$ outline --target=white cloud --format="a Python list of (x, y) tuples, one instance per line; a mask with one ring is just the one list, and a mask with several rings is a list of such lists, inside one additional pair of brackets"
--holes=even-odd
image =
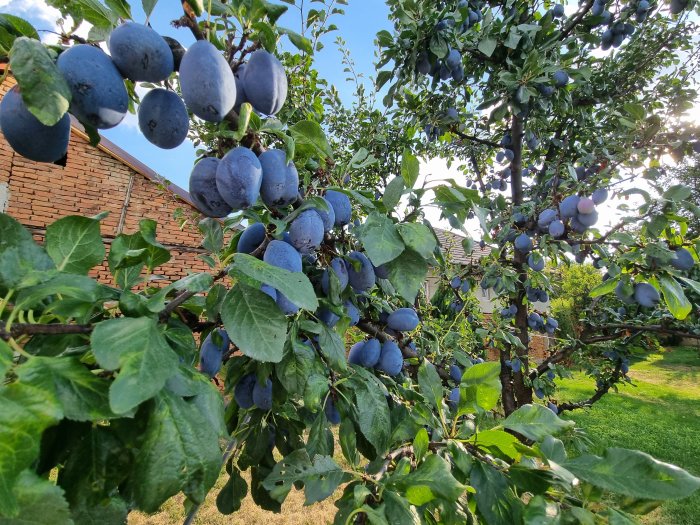
[(48, 27), (41, 27), (37, 29), (54, 29), (56, 26), (56, 22), (60, 17), (60, 11), (48, 5), (43, 0), (0, 0), (0, 8), (6, 12), (20, 17), (37, 19), (48, 24)]

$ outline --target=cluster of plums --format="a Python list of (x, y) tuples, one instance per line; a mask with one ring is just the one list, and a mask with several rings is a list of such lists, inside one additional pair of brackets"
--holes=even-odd
[[(287, 80), (283, 66), (275, 56), (261, 49), (252, 53), (247, 63), (239, 66), (236, 77), (226, 60), (213, 44), (201, 39), (185, 50), (174, 39), (166, 39), (147, 26), (127, 21), (113, 30), (108, 39), (109, 56), (97, 46), (85, 44), (72, 46), (59, 55), (56, 64), (71, 92), (70, 113), (83, 123), (98, 129), (108, 129), (117, 126), (125, 117), (129, 104), (129, 96), (124, 82), (125, 78), (135, 82), (163, 82), (177, 70), (183, 100), (173, 91), (161, 88), (152, 89), (141, 100), (138, 111), (139, 127), (147, 140), (161, 148), (170, 149), (178, 146), (185, 140), (189, 129), (189, 111), (205, 121), (220, 122), (235, 108), (239, 108), (243, 102), (248, 102), (260, 113), (273, 115), (281, 109), (287, 94)], [(4, 98), (0, 106), (0, 128), (13, 149), (23, 156), (38, 162), (56, 162), (66, 155), (70, 132), (70, 121), (67, 113), (54, 126), (46, 126), (29, 112), (16, 85)]]

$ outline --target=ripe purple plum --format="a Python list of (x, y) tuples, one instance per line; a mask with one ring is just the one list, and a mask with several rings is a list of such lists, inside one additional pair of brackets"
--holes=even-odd
[(158, 82), (167, 79), (174, 70), (174, 58), (170, 47), (163, 37), (147, 26), (133, 22), (125, 22), (113, 30), (108, 39), (108, 47), (113, 61), (123, 76), (133, 81)]
[(183, 143), (187, 136), (189, 128), (189, 117), (184, 103), (175, 92), (157, 88), (150, 91), (142, 98), (138, 108), (138, 123), (141, 131), (149, 142), (163, 149), (172, 149)]
[(216, 173), (216, 182), (219, 193), (234, 211), (246, 209), (253, 205), (259, 196), (262, 179), (262, 168), (258, 159), (250, 149), (238, 146), (229, 151), (221, 160)]
[(232, 209), (226, 202), (218, 191), (216, 180), (216, 173), (220, 160), (214, 157), (206, 157), (198, 162), (193, 169), (190, 176), (189, 185), (189, 192), (192, 199), (199, 210), (206, 216), (216, 218), (224, 217), (230, 213)]

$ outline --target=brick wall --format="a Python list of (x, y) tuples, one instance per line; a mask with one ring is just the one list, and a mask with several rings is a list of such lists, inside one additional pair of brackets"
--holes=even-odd
[[(0, 185), (6, 212), (31, 230), (38, 242), (43, 242), (46, 225), (62, 217), (75, 214), (90, 216), (106, 211), (110, 213), (101, 222), (101, 232), (109, 250), (110, 242), (120, 233), (132, 233), (138, 230), (139, 220), (150, 217), (158, 222), (157, 239), (171, 250), (171, 261), (155, 269), (154, 274), (175, 280), (192, 272), (208, 271), (208, 266), (197, 256), (205, 252), (199, 246), (202, 237), (196, 227), (196, 221), (189, 221), (183, 229), (175, 216), (179, 207), (188, 216), (200, 214), (186, 199), (187, 195), (179, 188), (171, 187), (154, 172), (119, 148), (104, 139), (98, 147), (92, 147), (78, 122), (73, 122), (66, 166), (33, 162), (15, 153), (0, 132)], [(111, 277), (106, 262), (92, 270), (92, 274), (104, 282), (111, 282)], [(0, 86), (0, 99), (16, 82), (9, 76)]]

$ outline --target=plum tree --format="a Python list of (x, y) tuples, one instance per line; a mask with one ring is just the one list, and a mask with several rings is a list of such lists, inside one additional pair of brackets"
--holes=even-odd
[(253, 205), (259, 197), (262, 180), (262, 168), (258, 159), (252, 151), (243, 147), (236, 147), (231, 150), (221, 159), (216, 172), (216, 183), (219, 193), (234, 211), (246, 209)]
[(190, 175), (189, 184), (189, 192), (192, 199), (197, 205), (199, 210), (207, 216), (216, 218), (223, 217), (231, 213), (232, 209), (223, 198), (219, 192), (217, 185), (216, 176), (217, 169), (220, 163), (220, 159), (213, 157), (207, 157), (200, 160), (194, 167)]
[(213, 44), (203, 40), (199, 40), (188, 48), (182, 59), (179, 70), (179, 80), (183, 98), (189, 110), (203, 120), (213, 122), (221, 122), (234, 106), (236, 99), (236, 85), (233, 73), (226, 61)]
[(123, 120), (128, 108), (128, 95), (121, 75), (109, 56), (100, 49), (86, 44), (80, 44), (69, 48), (60, 54), (56, 64), (58, 68), (68, 85), (71, 93), (70, 112), (82, 122), (99, 129), (107, 129), (116, 126)]
[(108, 40), (108, 46), (112, 60), (124, 77), (134, 81), (158, 82), (167, 79), (174, 70), (174, 57), (170, 47), (163, 37), (147, 26), (133, 22), (125, 22), (112, 31)]
[(171, 149), (180, 145), (186, 139), (189, 126), (189, 118), (185, 105), (176, 93), (158, 88), (150, 91), (144, 96), (139, 105), (138, 112), (139, 129), (150, 142), (163, 149)]
[(288, 86), (285, 70), (280, 61), (273, 54), (261, 49), (252, 53), (241, 76), (241, 79), (247, 99), (256, 110), (268, 115), (275, 115), (280, 111), (286, 99)]
[(67, 113), (55, 124), (51, 126), (43, 125), (28, 109), (23, 101), (18, 85), (7, 92), (0, 103), (0, 129), (11, 147), (21, 155), (31, 160), (39, 162), (55, 162), (65, 156), (70, 138), (70, 118)]

